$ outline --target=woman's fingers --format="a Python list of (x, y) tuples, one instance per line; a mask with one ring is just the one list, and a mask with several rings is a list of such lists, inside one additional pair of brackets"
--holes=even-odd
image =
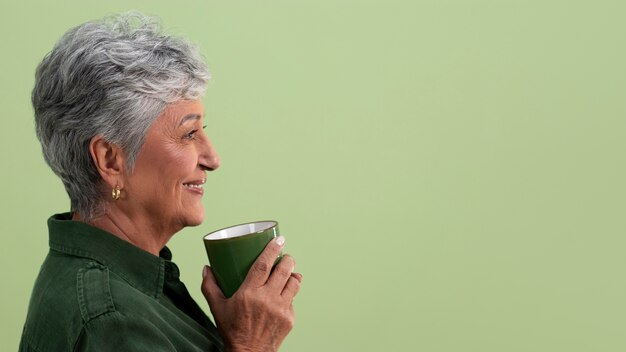
[(302, 280), (302, 275), (298, 273), (292, 273), (289, 278), (281, 294), (282, 297), (288, 300), (292, 300), (296, 296), (300, 289)]
[(284, 255), (272, 272), (266, 284), (269, 290), (276, 292), (277, 294), (281, 292), (293, 272), (295, 268), (295, 260), (289, 255)]
[(295, 272), (290, 275), (295, 278), (300, 282), (302, 282), (303, 276), (301, 273), (297, 273)]
[(211, 268), (208, 266), (204, 266), (203, 271), (203, 279), (201, 288), (202, 292), (210, 306), (217, 300), (222, 300), (226, 298), (223, 293), (217, 284), (216, 280)]
[(252, 266), (240, 288), (249, 287), (260, 287), (264, 285), (270, 275), (273, 264), (284, 246), (285, 240), (283, 236), (279, 236), (268, 243), (264, 250), (255, 261)]

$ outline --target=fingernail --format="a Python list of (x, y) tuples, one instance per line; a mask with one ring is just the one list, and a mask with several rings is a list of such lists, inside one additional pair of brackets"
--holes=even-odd
[(282, 247), (283, 246), (285, 242), (285, 238), (281, 235), (282, 236), (278, 236), (275, 240), (275, 241), (278, 245)]
[(208, 272), (208, 267), (206, 266), (204, 266), (202, 275), (203, 277), (203, 278), (207, 276)]

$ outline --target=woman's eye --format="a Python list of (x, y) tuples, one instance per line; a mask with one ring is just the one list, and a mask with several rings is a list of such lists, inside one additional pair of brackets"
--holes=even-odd
[(193, 130), (188, 133), (184, 135), (184, 139), (195, 139), (195, 133), (199, 130), (195, 129), (197, 130)]

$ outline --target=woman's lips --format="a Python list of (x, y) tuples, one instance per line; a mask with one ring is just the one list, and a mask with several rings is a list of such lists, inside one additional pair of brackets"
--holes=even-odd
[(183, 186), (189, 191), (197, 193), (201, 195), (204, 193), (203, 186), (206, 181), (206, 179), (202, 179), (200, 180), (192, 181), (185, 183), (183, 183)]

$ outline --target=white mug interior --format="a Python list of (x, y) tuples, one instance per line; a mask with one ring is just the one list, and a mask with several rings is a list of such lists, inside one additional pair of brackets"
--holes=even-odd
[(262, 221), (256, 222), (243, 224), (230, 227), (213, 232), (203, 237), (208, 240), (217, 240), (238, 237), (250, 234), (264, 231), (278, 224), (274, 221)]

